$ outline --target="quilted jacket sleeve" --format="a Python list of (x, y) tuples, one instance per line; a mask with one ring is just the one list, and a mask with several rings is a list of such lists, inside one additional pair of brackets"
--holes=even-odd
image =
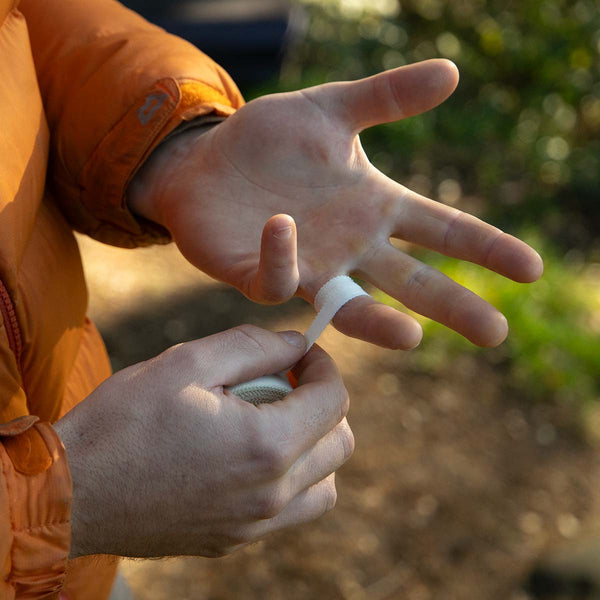
[(0, 596), (1, 600), (49, 598), (56, 598), (63, 584), (70, 547), (70, 508), (72, 492), (72, 483), (64, 448), (54, 429), (47, 423), (41, 423), (37, 417), (28, 414), (27, 401), (17, 360), (18, 350), (14, 350), (7, 335), (7, 315), (3, 312), (0, 321), (0, 576)]
[(135, 218), (126, 208), (125, 194), (128, 183), (155, 146), (180, 123), (205, 114), (227, 116), (243, 103), (241, 95), (228, 75), (210, 59), (192, 45), (152, 25), (114, 0), (22, 0), (19, 6), (27, 20), (38, 78), (51, 134), (51, 159), (49, 167), (49, 184), (57, 201), (74, 227), (108, 243), (130, 247), (168, 239), (167, 232), (155, 225)]
[(0, 585), (0, 597), (7, 600), (18, 598), (55, 598), (62, 587), (70, 547), (70, 522), (71, 480), (64, 449), (57, 434), (49, 424), (39, 422), (35, 416), (25, 416), (0, 425), (0, 512), (0, 556), (2, 560), (2, 577)]

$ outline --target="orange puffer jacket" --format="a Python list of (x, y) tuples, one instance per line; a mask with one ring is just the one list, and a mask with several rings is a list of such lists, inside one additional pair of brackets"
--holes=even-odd
[(87, 296), (78, 249), (70, 227), (74, 227), (110, 244), (132, 246), (167, 240), (167, 234), (157, 226), (137, 220), (128, 212), (124, 199), (128, 182), (155, 146), (182, 121), (204, 114), (230, 115), (243, 101), (227, 74), (193, 46), (154, 27), (113, 0), (6, 0), (0, 0), (0, 383), (0, 598), (57, 598), (60, 591), (70, 599), (101, 600), (108, 596), (116, 564), (111, 558), (86, 557), (69, 563), (71, 482), (63, 447), (50, 424), (89, 394), (110, 372), (105, 350), (96, 329), (86, 317)]

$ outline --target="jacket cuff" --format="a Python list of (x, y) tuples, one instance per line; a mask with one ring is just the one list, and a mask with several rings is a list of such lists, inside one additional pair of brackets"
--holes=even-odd
[(37, 417), (27, 416), (0, 426), (0, 459), (3, 487), (0, 491), (0, 506), (8, 510), (0, 523), (2, 541), (0, 545), (6, 545), (10, 558), (3, 563), (3, 584), (8, 587), (6, 597), (29, 598), (51, 598), (58, 594), (63, 584), (70, 547), (70, 513), (72, 493), (72, 483), (64, 446), (54, 429), (47, 423), (38, 422)]
[(207, 114), (223, 117), (230, 116), (235, 110), (230, 100), (214, 88), (197, 81), (180, 82), (172, 78), (166, 78), (159, 81), (130, 107), (126, 113), (100, 143), (81, 172), (78, 190), (60, 190), (59, 196), (68, 198), (78, 194), (79, 202), (69, 203), (68, 211), (71, 222), (78, 229), (105, 243), (125, 247), (132, 247), (169, 242), (171, 238), (167, 230), (159, 225), (134, 215), (129, 211), (126, 200), (126, 188), (137, 171), (158, 144), (182, 123)]

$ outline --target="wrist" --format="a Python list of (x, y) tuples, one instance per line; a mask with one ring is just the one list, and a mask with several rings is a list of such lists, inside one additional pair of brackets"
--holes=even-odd
[(127, 195), (127, 202), (132, 213), (168, 228), (168, 219), (164, 213), (162, 200), (168, 195), (167, 189), (170, 177), (178, 166), (188, 158), (198, 140), (220, 123), (223, 119), (208, 119), (197, 124), (188, 123), (168, 136), (152, 153), (137, 172), (128, 186)]

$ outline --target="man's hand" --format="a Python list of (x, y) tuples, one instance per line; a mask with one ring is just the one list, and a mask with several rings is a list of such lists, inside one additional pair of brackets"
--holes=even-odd
[[(271, 95), (254, 100), (207, 133), (186, 132), (158, 148), (130, 187), (130, 203), (135, 211), (166, 226), (189, 261), (210, 275), (235, 286), (251, 299), (261, 302), (281, 302), (296, 294), (312, 302), (319, 287), (334, 275), (356, 274), (402, 302), (407, 307), (451, 327), (478, 345), (493, 346), (502, 342), (507, 333), (506, 320), (494, 307), (434, 269), (393, 247), (389, 238), (397, 238), (459, 258), (472, 261), (522, 283), (536, 280), (543, 270), (539, 254), (517, 239), (469, 215), (416, 194), (382, 174), (371, 165), (361, 147), (358, 135), (364, 128), (416, 115), (436, 106), (450, 95), (459, 81), (456, 67), (449, 61), (433, 60), (385, 72), (356, 82), (331, 83), (291, 93)], [(422, 333), (419, 325), (413, 318), (363, 296), (348, 303), (334, 319), (334, 325), (346, 334), (391, 348), (411, 348), (419, 343)]]
[[(101, 553), (140, 557), (179, 555), (220, 556), (280, 529), (314, 519), (333, 507), (336, 496), (333, 474), (353, 453), (353, 436), (345, 418), (349, 400), (335, 365), (323, 351), (316, 347), (300, 360), (305, 349), (303, 336), (297, 332), (271, 333), (249, 325), (175, 347), (155, 358), (126, 369), (111, 377), (83, 402), (54, 425), (65, 445), (73, 479), (72, 536), (71, 557)], [(222, 388), (287, 368), (300, 359), (294, 371), (300, 385), (282, 401), (257, 407), (245, 402)]]

